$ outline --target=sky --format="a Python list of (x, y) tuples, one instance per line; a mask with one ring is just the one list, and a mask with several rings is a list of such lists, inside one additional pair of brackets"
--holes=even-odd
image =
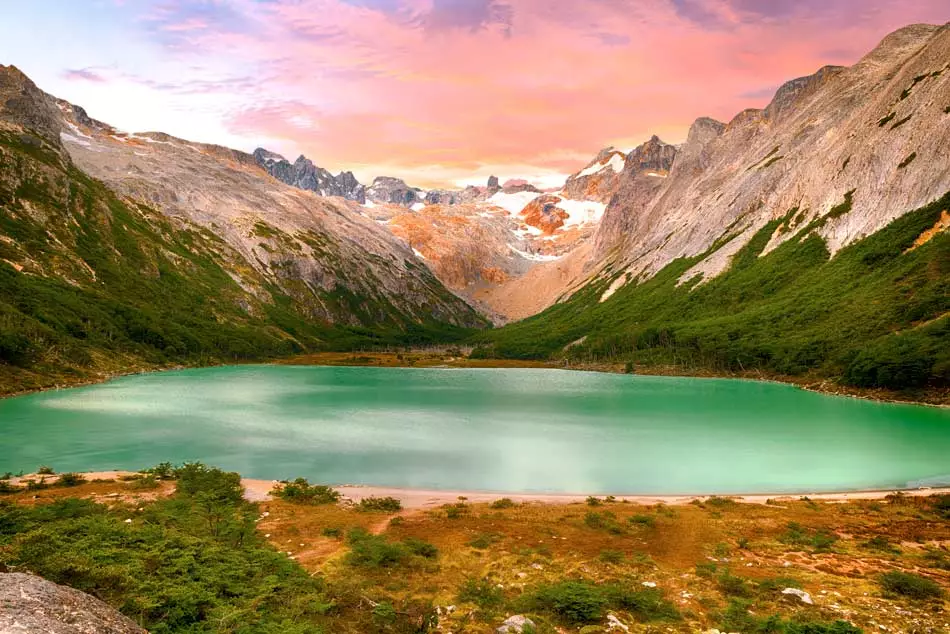
[(15, 64), (46, 91), (86, 108), (90, 115), (127, 131), (157, 130), (195, 141), (217, 143), (249, 152), (260, 145), (294, 159), (301, 152), (330, 171), (352, 170), (363, 183), (379, 175), (396, 176), (423, 187), (484, 183), (490, 174), (554, 185), (581, 168), (604, 146), (630, 149), (655, 134), (667, 142), (682, 143), (693, 120), (704, 115), (726, 121), (746, 107), (764, 107), (783, 81), (809, 74), (826, 64), (851, 65), (893, 30), (915, 22), (943, 23), (950, 20), (950, 0), (87, 0), (0, 0), (0, 64)]

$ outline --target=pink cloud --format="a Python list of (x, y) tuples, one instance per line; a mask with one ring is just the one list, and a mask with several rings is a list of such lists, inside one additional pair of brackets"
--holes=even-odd
[(920, 0), (911, 6), (895, 0), (843, 2), (760, 3), (753, 0), (598, 0), (579, 2), (560, 0), (412, 0), (301, 0), (260, 3), (236, 0), (228, 8), (241, 14), (240, 28), (219, 28), (212, 22), (171, 13), (163, 30), (175, 32), (176, 54), (231, 60), (235, 65), (257, 69), (258, 86), (247, 89), (244, 105), (234, 109), (229, 125), (233, 132), (249, 138), (280, 139), (333, 169), (357, 169), (417, 174), (416, 182), (431, 184), (492, 164), (571, 172), (584, 163), (573, 157), (591, 155), (606, 144), (631, 145), (657, 133), (674, 143), (683, 139), (691, 122), (701, 115), (727, 120), (743, 108), (765, 106), (769, 88), (830, 63), (853, 63), (889, 32), (913, 21), (944, 21), (946, 0)]
[(98, 83), (106, 83), (106, 78), (94, 70), (87, 68), (83, 68), (81, 69), (68, 69), (62, 73), (63, 78), (72, 81), (82, 81)]

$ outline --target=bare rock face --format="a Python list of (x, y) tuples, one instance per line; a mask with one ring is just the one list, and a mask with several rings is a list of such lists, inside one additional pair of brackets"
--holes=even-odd
[(563, 192), (569, 198), (580, 200), (589, 200), (607, 203), (615, 192), (619, 183), (620, 175), (624, 167), (626, 156), (620, 151), (611, 146), (600, 151), (596, 157), (582, 170), (570, 176), (564, 185)]
[(56, 584), (36, 576), (19, 573), (0, 573), (0, 634), (147, 634), (145, 630), (104, 602), (80, 591)]
[(253, 154), (256, 162), (272, 176), (289, 185), (316, 193), (322, 196), (338, 196), (363, 204), (366, 199), (364, 186), (360, 184), (351, 172), (342, 172), (335, 176), (325, 169), (315, 165), (302, 154), (292, 165), (282, 156), (259, 147)]
[(539, 196), (528, 203), (522, 211), (521, 215), (527, 225), (537, 228), (545, 235), (552, 235), (556, 230), (564, 225), (564, 221), (569, 218), (570, 214), (558, 206), (562, 199), (558, 196), (549, 194)]
[(409, 187), (403, 180), (393, 177), (381, 176), (374, 179), (373, 184), (366, 190), (366, 198), (374, 203), (399, 205), (409, 207), (423, 200), (418, 189)]
[[(731, 257), (767, 222), (789, 216), (791, 225), (771, 236), (766, 253), (807, 227), (824, 239), (832, 255), (851, 242), (879, 230), (895, 218), (928, 203), (950, 190), (950, 165), (945, 148), (950, 147), (950, 26), (912, 25), (887, 36), (877, 48), (852, 67), (827, 67), (781, 86), (767, 109), (742, 111), (726, 125), (704, 117), (693, 124), (686, 142), (678, 151), (667, 176), (656, 189), (637, 183), (619, 189), (610, 203), (596, 239), (596, 248), (588, 269), (629, 273), (628, 280), (651, 276), (676, 258), (700, 255), (717, 243), (723, 245), (683, 276), (683, 280), (701, 274), (705, 280), (729, 268)], [(852, 202), (844, 213), (828, 213), (848, 199)]]

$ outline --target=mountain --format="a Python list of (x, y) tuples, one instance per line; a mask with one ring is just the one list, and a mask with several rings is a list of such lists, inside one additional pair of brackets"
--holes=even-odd
[[(654, 139), (625, 161), (614, 188), (590, 251), (574, 257), (555, 304), (540, 315), (479, 337), (486, 347), (478, 353), (516, 357), (564, 356), (569, 359), (672, 365), (691, 371), (743, 372), (757, 370), (786, 376), (841, 377), (853, 386), (901, 389), (950, 386), (950, 219), (950, 166), (945, 149), (950, 143), (950, 26), (912, 25), (887, 36), (876, 49), (850, 68), (828, 67), (783, 85), (765, 110), (744, 110), (726, 124), (704, 117), (693, 123), (686, 142), (677, 150)], [(615, 156), (601, 155), (584, 176), (606, 173)], [(540, 278), (560, 263), (545, 263), (522, 279)]]
[(316, 166), (302, 154), (292, 165), (282, 156), (259, 147), (254, 151), (253, 155), (258, 164), (279, 181), (298, 188), (314, 192), (322, 196), (337, 196), (361, 203), (365, 203), (365, 189), (350, 171), (342, 172), (335, 176), (325, 169)]
[(0, 67), (0, 381), (5, 391), (171, 363), (197, 363), (267, 357), (302, 350), (443, 339), (486, 323), (469, 305), (446, 289), (402, 241), (342, 200), (320, 196), (273, 180), (251, 155), (221, 147), (191, 143), (161, 133), (127, 134), (88, 117), (80, 108), (46, 95), (14, 67)]

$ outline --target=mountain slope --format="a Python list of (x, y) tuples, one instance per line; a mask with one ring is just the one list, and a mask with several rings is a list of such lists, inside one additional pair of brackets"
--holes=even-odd
[[(411, 251), (373, 222), (332, 201), (272, 181), (248, 155), (212, 146), (196, 146), (162, 135), (123, 135), (89, 118), (79, 109), (46, 96), (15, 68), (0, 68), (0, 390), (5, 392), (116, 371), (174, 363), (198, 363), (268, 357), (306, 349), (340, 348), (381, 343), (409, 343), (456, 336), (460, 329), (485, 323), (468, 305), (445, 289)], [(106, 182), (94, 180), (80, 166)]]
[(851, 68), (830, 67), (782, 86), (767, 109), (743, 111), (726, 125), (704, 117), (693, 125), (686, 143), (676, 151), (667, 174), (622, 173), (596, 236), (583, 279), (571, 282), (572, 294), (536, 317), (475, 337), (484, 347), (478, 354), (525, 358), (552, 357), (578, 361), (678, 366), (680, 371), (761, 372), (786, 376), (837, 377), (858, 387), (947, 390), (950, 383), (950, 238), (947, 234), (950, 184), (950, 99), (950, 26), (915, 25), (886, 37), (878, 48)]

